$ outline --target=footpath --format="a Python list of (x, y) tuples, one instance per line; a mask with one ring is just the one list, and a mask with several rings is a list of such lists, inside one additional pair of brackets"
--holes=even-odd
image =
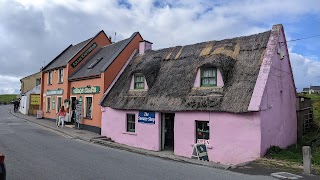
[(37, 124), (54, 132), (72, 139), (77, 139), (91, 143), (95, 143), (112, 148), (118, 149), (141, 154), (160, 158), (170, 160), (187, 163), (212, 167), (222, 169), (227, 169), (231, 168), (231, 166), (210, 162), (197, 160), (179, 156), (174, 155), (172, 151), (161, 151), (157, 152), (129, 146), (113, 142), (111, 139), (93, 132), (88, 131), (81, 129), (77, 129), (70, 126), (61, 127), (57, 127), (54, 121), (48, 119), (42, 118), (44, 119), (38, 119), (34, 116), (23, 115), (23, 114), (10, 111), (12, 115), (25, 120), (31, 123)]

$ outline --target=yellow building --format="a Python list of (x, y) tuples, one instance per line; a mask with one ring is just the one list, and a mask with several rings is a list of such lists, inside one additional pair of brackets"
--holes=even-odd
[(20, 90), (22, 95), (29, 91), (41, 83), (41, 72), (38, 72), (36, 73), (25, 77), (20, 80), (21, 84), (21, 88)]

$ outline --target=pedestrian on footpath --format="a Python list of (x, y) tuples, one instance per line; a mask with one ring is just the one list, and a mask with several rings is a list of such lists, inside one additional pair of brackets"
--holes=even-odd
[(59, 118), (58, 122), (58, 126), (57, 124), (58, 128), (60, 125), (60, 121), (62, 124), (62, 128), (64, 125), (64, 121), (66, 116), (66, 112), (63, 105), (62, 107), (61, 105), (61, 107), (58, 113), (58, 120)]

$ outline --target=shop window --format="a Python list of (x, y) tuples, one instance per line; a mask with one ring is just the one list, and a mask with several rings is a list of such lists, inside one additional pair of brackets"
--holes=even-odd
[(204, 87), (216, 86), (217, 84), (217, 69), (213, 67), (209, 68), (202, 68), (201, 71), (201, 86)]
[(58, 97), (57, 110), (58, 113), (62, 105), (62, 97)]
[(92, 118), (92, 97), (86, 97), (85, 102), (85, 117), (88, 118)]
[(51, 85), (52, 83), (52, 71), (49, 71), (48, 74), (48, 85)]
[(59, 70), (59, 78), (58, 83), (63, 83), (63, 74), (64, 70), (62, 68), (60, 69)]
[(135, 132), (135, 114), (127, 114), (127, 120), (126, 118), (127, 124), (126, 122), (127, 126), (127, 132)]
[(196, 143), (206, 143), (209, 138), (209, 121), (196, 121)]
[(144, 89), (144, 78), (143, 74), (135, 74), (134, 77), (134, 89)]
[(46, 112), (50, 112), (50, 108), (51, 102), (50, 103), (51, 99), (50, 97), (47, 97), (46, 111)]

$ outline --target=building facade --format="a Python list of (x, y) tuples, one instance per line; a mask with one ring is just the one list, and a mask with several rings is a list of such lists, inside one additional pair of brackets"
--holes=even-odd
[(155, 151), (172, 150), (175, 155), (191, 157), (194, 144), (198, 143), (205, 144), (208, 150), (208, 160), (224, 164), (238, 164), (254, 160), (263, 156), (269, 147), (276, 146), (283, 148), (295, 143), (297, 138), (297, 120), (295, 107), (296, 99), (296, 92), (284, 32), (282, 25), (276, 25), (269, 31), (249, 36), (223, 40), (206, 42), (184, 46), (180, 46), (158, 50), (148, 50), (151, 45), (147, 41), (141, 42), (139, 54), (135, 55), (128, 65), (123, 68), (101, 100), (102, 124), (101, 134), (109, 137), (116, 142)]
[(31, 90), (38, 85), (42, 84), (41, 83), (41, 72), (36, 72), (38, 73), (35, 73), (31, 75), (25, 77), (20, 80), (21, 86), (21, 90), (20, 88), (21, 95), (25, 94), (26, 92)]

